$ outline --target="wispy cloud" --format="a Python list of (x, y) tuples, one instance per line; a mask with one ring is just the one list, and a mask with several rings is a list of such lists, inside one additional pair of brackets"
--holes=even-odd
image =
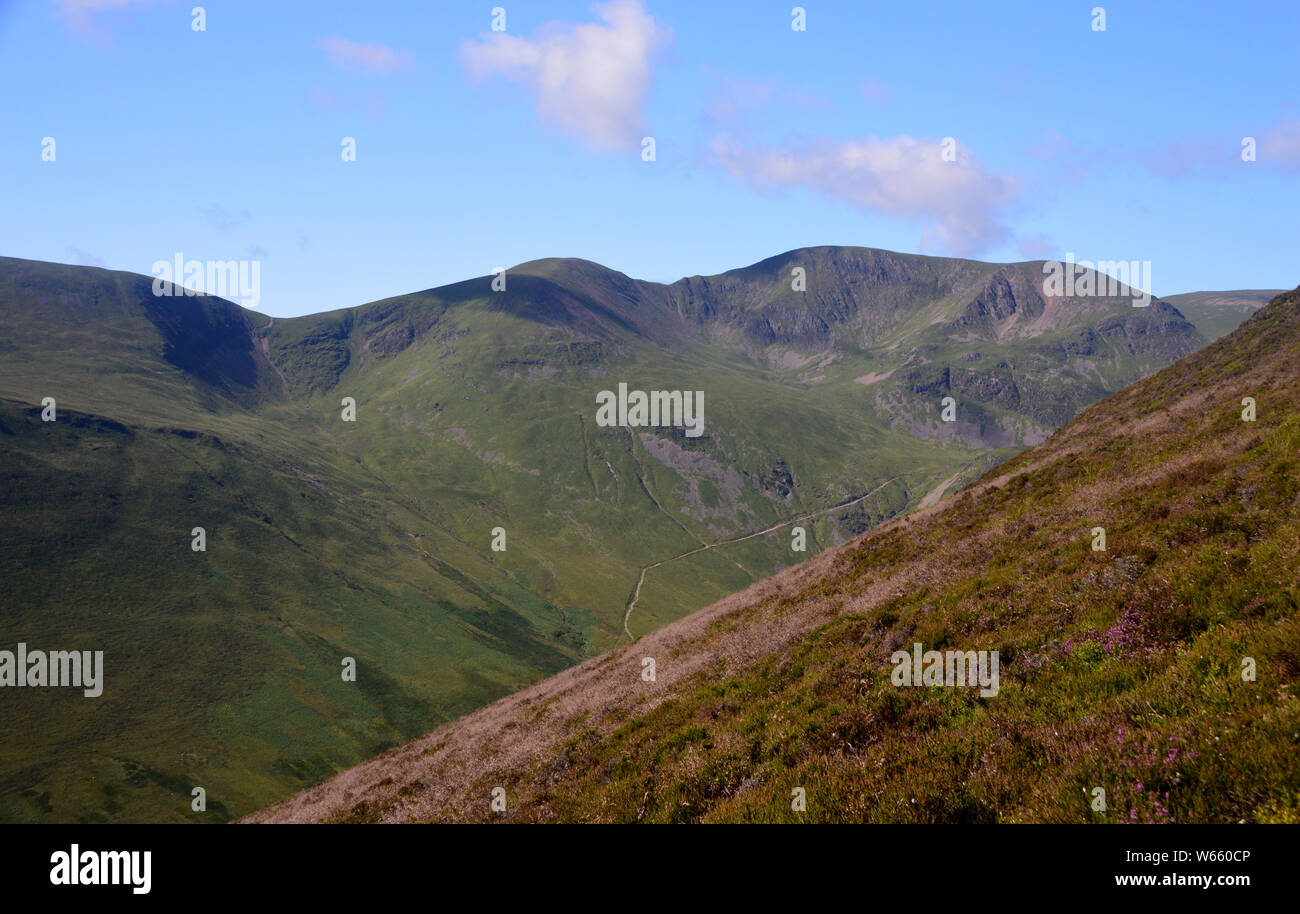
[(826, 98), (811, 92), (795, 89), (785, 89), (768, 80), (746, 80), (723, 74), (714, 74), (716, 87), (704, 110), (704, 122), (708, 127), (748, 133), (748, 122), (753, 113), (761, 110), (779, 108), (781, 116), (786, 117), (793, 111), (805, 111), (823, 108), (829, 104)]
[(1042, 160), (1051, 160), (1074, 155), (1076, 151), (1074, 145), (1055, 129), (1049, 128), (1043, 131), (1037, 145), (1030, 147), (1027, 152), (1033, 157)]
[(1036, 236), (1018, 237), (1016, 241), (1017, 248), (1021, 256), (1028, 260), (1040, 260), (1049, 258), (1057, 247), (1048, 237), (1041, 235)]
[(869, 101), (875, 103), (883, 103), (889, 101), (889, 94), (885, 87), (875, 80), (870, 78), (865, 78), (858, 83), (858, 90), (861, 95)]
[(762, 191), (803, 187), (834, 197), (873, 214), (920, 224), (924, 227), (923, 244), (928, 249), (941, 249), (960, 256), (971, 256), (997, 246), (1012, 236), (1005, 217), (1019, 196), (1016, 177), (990, 173), (966, 147), (955, 143), (955, 161), (945, 161), (941, 142), (929, 142), (904, 135), (886, 139), (873, 137), (852, 141), (818, 140), (785, 150), (759, 145), (742, 146), (730, 137), (715, 138), (710, 157), (733, 175)]
[(103, 268), (107, 268), (106, 262), (93, 254), (84, 250), (71, 246), (67, 249), (70, 256), (72, 256), (78, 265), (91, 266)]
[(1155, 173), (1168, 178), (1181, 178), (1219, 174), (1251, 164), (1287, 173), (1300, 173), (1300, 119), (1278, 122), (1252, 135), (1255, 141), (1255, 163), (1247, 163), (1242, 159), (1243, 143), (1247, 136), (1195, 135), (1181, 137), (1144, 152), (1144, 163)]
[(410, 51), (399, 51), (387, 45), (378, 43), (361, 44), (338, 36), (326, 36), (317, 40), (316, 47), (326, 51), (333, 65), (346, 72), (385, 75), (408, 70), (413, 66), (414, 58)]
[(540, 120), (574, 136), (593, 149), (603, 151), (635, 147), (645, 133), (644, 111), (652, 78), (652, 63), (655, 53), (671, 39), (670, 32), (657, 25), (638, 0), (617, 0), (592, 7), (601, 22), (580, 24), (552, 23), (544, 26), (527, 39), (500, 32), (487, 33), (475, 41), (466, 41), (461, 48), (462, 62), (475, 81), (493, 75), (504, 75), (535, 95)]
[(1287, 173), (1300, 172), (1300, 119), (1279, 124), (1264, 131), (1258, 141), (1258, 160)]
[(101, 41), (107, 41), (110, 36), (100, 20), (100, 15), (108, 11), (149, 2), (153, 0), (53, 0), (53, 5), (57, 8), (64, 23), (71, 31), (85, 38)]
[(1145, 165), (1156, 173), (1167, 178), (1183, 178), (1199, 173), (1214, 171), (1240, 163), (1240, 147), (1235, 147), (1225, 142), (1212, 140), (1204, 137), (1183, 137), (1161, 145), (1145, 152)]
[(1082, 181), (1090, 172), (1098, 168), (1113, 167), (1114, 158), (1097, 149), (1082, 147), (1054, 129), (1045, 129), (1027, 150), (1029, 156), (1043, 163), (1043, 167), (1052, 171), (1054, 184), (1063, 180)]
[(251, 213), (245, 209), (234, 215), (215, 202), (207, 207), (198, 207), (198, 211), (205, 216), (208, 222), (220, 231), (230, 231), (248, 222), (251, 218)]
[(719, 87), (707, 104), (705, 112), (706, 122), (716, 126), (738, 127), (743, 124), (748, 112), (769, 103), (776, 91), (774, 84), (764, 81), (752, 81), (721, 75), (719, 79)]
[(319, 107), (331, 110), (350, 112), (358, 112), (369, 118), (378, 118), (387, 110), (388, 98), (386, 94), (370, 88), (360, 93), (339, 93), (316, 85), (309, 92), (309, 100)]

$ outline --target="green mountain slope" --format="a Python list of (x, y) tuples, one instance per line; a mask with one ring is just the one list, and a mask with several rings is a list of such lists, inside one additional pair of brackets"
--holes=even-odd
[[(1044, 443), (993, 470), (958, 496), (867, 533), (676, 623), (445, 726), (254, 816), (251, 821), (375, 821), (1300, 822), (1300, 620), (1296, 582), (1300, 577), (1300, 293), (1299, 289), (1280, 296), (1230, 336), (1089, 408)], [(895, 651), (998, 651), (1001, 681), (995, 695), (964, 687), (894, 685)], [(504, 790), (506, 811), (492, 810), (493, 791)], [(1258, 415), (1245, 422), (1243, 399), (1252, 399)], [(799, 790), (807, 797), (805, 811), (791, 808)]]
[[(492, 293), (489, 277), (324, 316), (275, 322), (268, 332), (268, 353), (295, 391), (323, 415), (347, 394), (360, 404), (357, 458), (382, 469), (395, 488), (446, 514), (465, 539), (504, 525), (517, 545), (498, 557), (502, 565), (557, 603), (590, 607), (598, 616), (591, 641), (605, 648), (624, 634), (620, 620), (599, 610), (624, 604), (642, 566), (853, 500), (889, 481), (889, 486), (851, 509), (814, 518), (808, 527), (816, 551), (914, 505), (944, 480), (970, 478), (995, 459), (1043, 438), (1083, 406), (1200, 347), (1204, 339), (1168, 305), (1135, 310), (1127, 298), (1043, 300), (1040, 264), (1000, 266), (857, 249), (800, 250), (735, 272), (663, 286), (639, 282), (589, 262), (544, 260), (509, 270), (506, 292)], [(650, 570), (636, 607), (634, 633), (646, 631), (795, 560), (787, 535), (701, 552), (675, 563), (676, 576)], [(631, 388), (704, 391), (707, 433), (696, 440), (668, 431), (598, 428), (593, 421), (595, 394), (623, 382)], [(796, 265), (806, 270), (807, 292), (793, 292), (789, 278)], [(957, 422), (938, 421), (945, 396), (957, 401)]]
[[(506, 292), (492, 292), (490, 276), (332, 313), (276, 320), (212, 297), (154, 297), (149, 277), (0, 258), (0, 471), (3, 475), (3, 645), (105, 650), (105, 696), (89, 701), (60, 690), (0, 692), (0, 820), (217, 820), (244, 813), (628, 639), (646, 633), (966, 482), (1068, 420), (1080, 407), (1204, 345), (1202, 336), (1166, 303), (1135, 310), (1128, 298), (1044, 299), (1041, 264), (995, 265), (848, 248), (793, 251), (741, 270), (664, 285), (641, 282), (584, 260), (543, 260), (510, 269)], [(619, 386), (705, 392), (705, 433), (596, 426), (595, 394)], [(209, 813), (190, 812), (191, 787), (208, 790)], [(793, 523), (807, 527), (807, 554), (791, 550)], [(940, 400), (954, 397), (958, 421), (940, 422)], [(57, 401), (58, 422), (41, 422), (43, 398)], [(190, 550), (192, 528), (205, 528), (207, 552)], [(343, 657), (357, 660), (357, 682), (341, 680)], [(356, 422), (341, 421), (342, 398), (356, 399)], [(806, 292), (790, 288), (795, 267), (805, 270)], [(496, 528), (505, 529), (506, 551), (491, 549)]]
[(1164, 300), (1179, 310), (1208, 339), (1215, 340), (1234, 330), (1248, 317), (1285, 290), (1240, 290), (1219, 292), (1197, 292), (1166, 296)]

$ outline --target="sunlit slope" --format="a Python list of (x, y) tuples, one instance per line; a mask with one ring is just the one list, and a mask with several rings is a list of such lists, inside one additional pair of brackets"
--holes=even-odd
[[(376, 821), (1295, 822), (1300, 821), (1300, 708), (1293, 693), (1300, 681), (1300, 534), (1300, 289), (1280, 296), (1228, 337), (1093, 406), (1041, 445), (1009, 461), (937, 507), (887, 524), (678, 622), (470, 715), (251, 817), (252, 821)], [(1001, 685), (994, 696), (958, 686), (906, 688), (892, 684), (893, 652), (920, 643), (927, 650), (997, 651)], [(505, 791), (506, 812), (492, 811), (493, 790)], [(644, 676), (646, 657), (656, 661), (653, 681)], [(801, 790), (807, 809), (791, 808)]]
[[(879, 489), (856, 508), (809, 518), (814, 552), (918, 502), (942, 482), (982, 472), (991, 448), (995, 459), (1044, 436), (1084, 405), (1195, 349), (1203, 340), (1179, 314), (1159, 301), (1137, 310), (1129, 298), (1043, 299), (1041, 264), (993, 265), (859, 249), (825, 248), (798, 251), (731, 273), (664, 286), (640, 282), (583, 260), (542, 260), (508, 271), (506, 290), (493, 292), (490, 276), (329, 315), (278, 321), (267, 333), (270, 356), (322, 416), (348, 395), (360, 404), (359, 456), (424, 504), (445, 506), (464, 537), (485, 537), (496, 525), (507, 528), (513, 546), (498, 558), (559, 602), (593, 608), (622, 606), (639, 567), (822, 510)], [(643, 631), (799, 558), (785, 532), (681, 559), (675, 575), (651, 571), (637, 609)], [(673, 430), (602, 428), (594, 424), (596, 394), (624, 382), (630, 389), (703, 391), (706, 435), (690, 439)], [(603, 648), (623, 632), (616, 619), (604, 617), (594, 639)], [(939, 421), (945, 396), (955, 399), (957, 422)], [(794, 267), (805, 270), (805, 292), (790, 289)]]
[[(3, 643), (105, 650), (108, 675), (104, 697), (89, 701), (60, 690), (5, 691), (0, 761), (0, 819), (62, 821), (219, 819), (244, 813), (625, 640), (648, 632), (976, 477), (1096, 397), (1201, 344), (1194, 329), (1163, 304), (1135, 310), (1127, 298), (1044, 301), (1033, 265), (995, 265), (831, 247), (790, 253), (729, 274), (657, 286), (581, 260), (546, 260), (510, 269), (506, 292), (492, 292), (490, 276), (327, 314), (275, 319), (209, 296), (154, 296), (150, 277), (0, 258), (0, 462), (6, 523), (0, 533)], [(634, 388), (703, 391), (705, 434), (595, 425), (595, 394), (623, 382)], [(1064, 359), (1078, 337), (1093, 333), (1087, 364)], [(192, 787), (208, 790), (210, 814), (190, 813)], [(957, 422), (939, 421), (942, 397), (955, 398)], [(357, 683), (341, 680), (342, 658), (357, 660)], [(205, 528), (207, 552), (190, 549), (192, 528)], [(806, 290), (789, 288), (794, 265), (806, 268)], [(58, 422), (40, 421), (45, 397), (56, 401)], [(793, 526), (806, 528), (806, 553), (793, 550)], [(356, 422), (343, 421), (343, 398), (356, 400)], [(491, 548), (498, 527), (505, 531), (506, 551)]]
[(1168, 296), (1164, 299), (1175, 307), (1210, 340), (1218, 339), (1235, 329), (1254, 312), (1266, 304), (1284, 290), (1238, 290), (1219, 292), (1194, 292)]

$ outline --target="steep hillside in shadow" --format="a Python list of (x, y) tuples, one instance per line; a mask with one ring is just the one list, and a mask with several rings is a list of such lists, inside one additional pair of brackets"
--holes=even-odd
[[(25, 395), (33, 404), (50, 395), (58, 402), (71, 400), (93, 401), (128, 416), (167, 416), (183, 409), (207, 412), (244, 411), (281, 398), (282, 384), (257, 343), (253, 327), (266, 319), (223, 299), (205, 295), (154, 295), (152, 278), (119, 271), (0, 257), (0, 390)], [(178, 291), (170, 282), (163, 288)]]

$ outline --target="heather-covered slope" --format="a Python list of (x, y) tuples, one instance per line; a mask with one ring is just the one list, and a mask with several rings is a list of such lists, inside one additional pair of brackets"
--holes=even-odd
[[(1300, 565), (1300, 289), (1280, 296), (1226, 338), (1086, 410), (1050, 440), (997, 468), (957, 497), (896, 520), (645, 637), (472, 714), (252, 817), (253, 821), (950, 821), (1267, 822), (1300, 820), (1300, 631), (1296, 587)], [(988, 698), (964, 687), (902, 688), (891, 684), (891, 653), (918, 642), (937, 650), (997, 650), (1001, 659), (1001, 691)], [(505, 813), (491, 811), (492, 791), (500, 786), (508, 799)], [(793, 789), (806, 790), (807, 812), (790, 809)], [(1258, 418), (1243, 422), (1243, 397), (1253, 399)], [(1106, 528), (1106, 551), (1093, 550), (1096, 527)], [(655, 659), (655, 681), (644, 679), (645, 657)]]

